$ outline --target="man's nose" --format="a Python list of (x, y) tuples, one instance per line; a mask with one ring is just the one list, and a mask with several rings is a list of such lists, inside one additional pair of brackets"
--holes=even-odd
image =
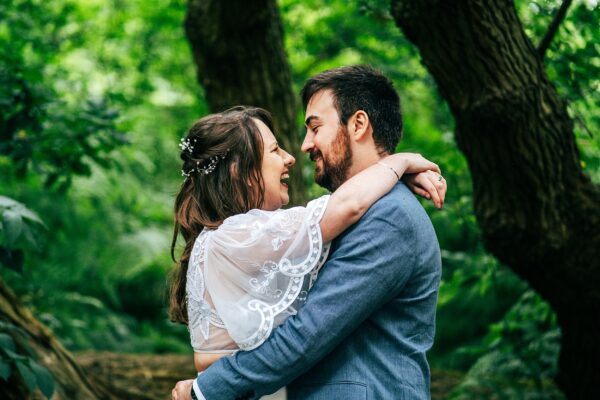
[(314, 143), (312, 139), (312, 135), (311, 134), (307, 132), (305, 136), (302, 144), (301, 147), (302, 152), (306, 153), (310, 153), (314, 146)]

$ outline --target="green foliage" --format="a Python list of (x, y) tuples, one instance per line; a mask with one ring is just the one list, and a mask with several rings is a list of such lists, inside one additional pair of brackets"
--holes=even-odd
[[(548, 75), (561, 95), (568, 103), (569, 112), (572, 117), (581, 155), (582, 166), (596, 183), (600, 183), (600, 136), (596, 133), (600, 131), (600, 62), (600, 31), (598, 27), (600, 20), (600, 6), (597, 0), (575, 0), (569, 9), (567, 15), (545, 55), (544, 62)], [(555, 0), (546, 0), (542, 1), (517, 1), (519, 13), (528, 34), (535, 44), (539, 43), (552, 19), (562, 2)]]
[(511, 308), (501, 321), (491, 325), (488, 333), (478, 350), (479, 358), (469, 370), (464, 381), (451, 394), (448, 398), (457, 399), (488, 398), (492, 395), (502, 398), (551, 399), (560, 399), (564, 397), (551, 381), (557, 372), (557, 360), (560, 347), (560, 330), (557, 324), (556, 317), (549, 305), (531, 290), (527, 290)]
[[(109, 3), (68, 0), (51, 2), (21, 0), (0, 6), (3, 18), (1, 23), (2, 51), (13, 54), (14, 64), (29, 73), (26, 82), (44, 94), (36, 104), (36, 110), (21, 113), (24, 122), (51, 130), (27, 132), (27, 141), (35, 134), (49, 140), (36, 142), (27, 160), (27, 174), (19, 174), (17, 158), (8, 155), (19, 134), (9, 136), (0, 159), (3, 192), (27, 204), (45, 219), (48, 229), (48, 238), (34, 259), (26, 260), (22, 278), (6, 274), (5, 280), (42, 319), (53, 328), (70, 349), (100, 348), (118, 351), (180, 351), (189, 350), (186, 328), (172, 325), (166, 318), (165, 288), (167, 272), (172, 266), (168, 253), (172, 220), (171, 211), (173, 197), (181, 178), (176, 154), (178, 139), (193, 120), (207, 111), (199, 95), (191, 56), (181, 28), (185, 7), (184, 1), (163, 2), (160, 6), (126, 1)], [(116, 148), (103, 147), (112, 133), (125, 137), (117, 132), (126, 132), (129, 145)], [(70, 190), (47, 191), (43, 183), (48, 181), (48, 173), (59, 169), (62, 175), (53, 187)], [(86, 99), (99, 100), (111, 107), (89, 109)], [(23, 109), (16, 101), (0, 103), (1, 110)], [(71, 160), (80, 160), (84, 167), (72, 168)], [(95, 159), (85, 151), (97, 152)], [(15, 94), (24, 94), (21, 87)]]
[(27, 208), (22, 204), (14, 200), (4, 196), (0, 196), (0, 267), (4, 266), (18, 272), (22, 272), (24, 260), (24, 255), (23, 248), (37, 248), (39, 244), (38, 236), (36, 234), (36, 230), (45, 226), (37, 214)]
[(18, 0), (8, 4), (0, 3), (0, 156), (9, 159), (11, 164), (3, 163), (5, 172), (22, 178), (29, 172), (45, 178), (45, 186), (64, 189), (70, 185), (72, 175), (91, 175), (90, 162), (106, 166), (110, 163), (110, 152), (125, 141), (125, 137), (115, 128), (117, 114), (102, 96), (94, 96), (78, 89), (77, 82), (69, 80), (66, 66), (58, 62), (57, 55), (74, 42), (81, 31), (72, 17), (73, 3), (66, 1), (61, 3), (32, 0)]
[(54, 379), (48, 370), (35, 361), (33, 352), (26, 344), (25, 340), (18, 341), (19, 345), (16, 344), (15, 337), (25, 338), (25, 333), (18, 328), (8, 323), (0, 321), (0, 378), (7, 382), (11, 379), (11, 375), (16, 374), (22, 381), (29, 392), (33, 392), (38, 387), (47, 399), (51, 398), (54, 391)]

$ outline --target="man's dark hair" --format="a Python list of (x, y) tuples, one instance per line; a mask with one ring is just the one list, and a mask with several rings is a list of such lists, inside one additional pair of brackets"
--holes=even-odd
[(369, 66), (357, 65), (336, 68), (322, 72), (308, 79), (301, 91), (302, 100), (305, 109), (312, 97), (318, 92), (325, 90), (331, 90), (334, 97), (334, 105), (337, 110), (342, 125), (346, 125), (349, 119), (356, 111), (361, 110), (366, 112), (372, 125), (375, 144), (382, 150), (389, 153), (393, 153), (402, 135), (403, 128), (399, 97), (395, 90), (391, 81), (380, 72)]

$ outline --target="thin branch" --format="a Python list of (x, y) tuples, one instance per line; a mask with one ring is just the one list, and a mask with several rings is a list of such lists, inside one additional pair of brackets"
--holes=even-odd
[(551, 23), (545, 35), (538, 46), (537, 50), (540, 57), (543, 60), (545, 53), (557, 32), (560, 25), (564, 19), (566, 15), (568, 8), (572, 4), (572, 0), (565, 0), (561, 5), (557, 13)]

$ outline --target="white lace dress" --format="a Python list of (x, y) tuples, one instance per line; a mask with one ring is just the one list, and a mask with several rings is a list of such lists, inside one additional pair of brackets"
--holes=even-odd
[(293, 315), (306, 300), (307, 294), (328, 254), (330, 244), (323, 244), (319, 224), (330, 196), (324, 196), (310, 202), (307, 206), (275, 211), (252, 210), (229, 218), (216, 230), (205, 229), (198, 237), (193, 248), (188, 268), (186, 290), (191, 344), (195, 352), (204, 353), (232, 352), (238, 350), (251, 350), (262, 344), (269, 336), (274, 328), (282, 323), (288, 316)]

